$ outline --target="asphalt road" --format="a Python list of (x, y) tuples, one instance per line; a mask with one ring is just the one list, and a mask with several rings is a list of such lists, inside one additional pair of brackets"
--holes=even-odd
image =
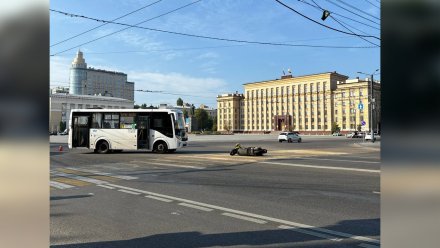
[[(228, 137), (214, 136), (190, 137), (190, 146), (171, 154), (156, 154), (148, 152), (125, 152), (100, 155), (87, 150), (66, 150), (66, 143), (51, 143), (51, 247), (259, 247), (378, 247), (380, 243), (380, 164), (379, 145), (364, 144), (360, 141), (341, 137), (303, 137), (303, 143), (278, 143), (275, 136), (245, 136), (236, 135)], [(229, 156), (229, 151), (238, 140), (244, 146), (261, 146), (269, 151), (264, 157)], [(65, 150), (60, 153), (57, 149), (61, 144)]]

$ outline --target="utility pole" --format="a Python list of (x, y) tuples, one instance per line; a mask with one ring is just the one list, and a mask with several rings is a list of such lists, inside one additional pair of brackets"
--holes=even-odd
[(362, 72), (358, 72), (359, 74), (370, 75), (370, 82), (371, 80), (370, 89), (370, 94), (369, 98), (370, 106), (370, 126), (371, 142), (375, 143), (374, 131), (373, 124), (374, 126), (373, 117), (373, 109), (375, 108), (375, 104), (374, 91), (374, 79), (373, 77), (376, 72), (380, 70), (378, 69), (376, 69), (374, 73), (368, 74)]

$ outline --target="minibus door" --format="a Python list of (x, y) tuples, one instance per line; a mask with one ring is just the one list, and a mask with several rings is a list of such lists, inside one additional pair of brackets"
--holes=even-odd
[(138, 115), (137, 122), (137, 133), (138, 131), (137, 138), (137, 148), (140, 149), (149, 149), (150, 147), (149, 137), (150, 123), (150, 119), (148, 115)]
[(90, 128), (89, 125), (90, 117), (88, 116), (73, 116), (73, 124), (72, 143), (72, 147), (85, 147), (89, 148), (89, 132)]

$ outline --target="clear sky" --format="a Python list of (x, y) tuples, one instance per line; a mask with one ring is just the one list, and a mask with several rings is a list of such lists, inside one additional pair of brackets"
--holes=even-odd
[[(185, 102), (193, 103), (197, 106), (203, 103), (211, 107), (216, 107), (216, 96), (223, 93), (242, 92), (244, 83), (268, 80), (278, 78), (290, 68), (294, 76), (333, 71), (346, 75), (352, 78), (358, 76), (357, 71), (371, 73), (380, 67), (380, 48), (354, 35), (349, 35), (326, 28), (303, 17), (273, 0), (203, 0), (189, 6), (139, 25), (145, 27), (188, 34), (237, 40), (304, 45), (350, 47), (350, 48), (329, 48), (282, 46), (239, 43), (191, 37), (135, 28), (131, 28), (87, 44), (82, 44), (127, 27), (114, 24), (109, 24), (59, 44), (54, 44), (104, 23), (80, 18), (75, 18), (50, 11), (50, 54), (55, 56), (50, 57), (51, 74), (50, 86), (68, 86), (70, 65), (79, 46), (83, 53), (88, 65), (95, 68), (119, 71), (128, 74), (128, 81), (135, 81), (135, 89), (162, 91), (167, 94), (135, 92), (135, 102), (157, 105), (161, 103), (175, 104), (179, 94)], [(342, 31), (349, 32), (346, 27), (357, 34), (380, 37), (380, 12), (378, 0), (282, 0), (282, 2), (304, 15), (320, 23)], [(51, 0), (50, 9), (106, 20), (112, 20), (150, 4), (154, 4), (116, 21), (122, 23), (133, 25), (160, 15), (197, 0), (81, 0), (69, 1)], [(323, 12), (317, 6), (330, 11), (332, 16), (322, 22), (321, 17)], [(380, 40), (373, 38), (364, 38), (371, 42), (380, 45)], [(375, 47), (373, 48), (351, 48), (352, 47)], [(59, 53), (70, 48), (74, 49)]]

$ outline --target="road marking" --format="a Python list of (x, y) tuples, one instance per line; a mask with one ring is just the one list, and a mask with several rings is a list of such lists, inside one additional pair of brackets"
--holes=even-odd
[(201, 165), (203, 166), (207, 163), (200, 163), (200, 161), (194, 162), (196, 161), (183, 160), (179, 160), (163, 159), (153, 159), (155, 160), (150, 160), (156, 162), (156, 161), (159, 162), (168, 162), (177, 163), (175, 162), (182, 163), (186, 163), (196, 165)]
[(244, 216), (230, 213), (222, 213), (222, 215), (234, 218), (248, 221), (260, 224), (265, 224), (268, 222), (266, 221), (254, 218)]
[(108, 176), (125, 180), (129, 180), (138, 179), (138, 177), (129, 176), (119, 175), (115, 175), (111, 173), (101, 172), (93, 170), (85, 169), (79, 169), (75, 168), (67, 167), (68, 169), (82, 172), (86, 172), (98, 175), (107, 176)]
[(375, 194), (381, 194), (381, 192), (375, 191), (372, 192)]
[(127, 190), (121, 189), (118, 190), (118, 191), (130, 194), (136, 195), (140, 195), (142, 193)]
[(109, 186), (101, 184), (99, 185), (97, 185), (97, 186), (109, 189), (114, 189), (114, 187)]
[(213, 211), (213, 209), (208, 208), (195, 205), (186, 203), (180, 203), (177, 205), (179, 205), (192, 208), (200, 210), (210, 212), (208, 211)]
[(50, 181), (50, 186), (55, 188), (60, 189), (73, 188), (74, 186), (59, 182), (54, 181)]
[(359, 236), (347, 233), (331, 230), (310, 225), (289, 221), (275, 218), (246, 212), (223, 207), (204, 203), (166, 195), (156, 193), (142, 190), (124, 186), (113, 184), (106, 184), (114, 187), (138, 192), (168, 199), (192, 204), (222, 211), (256, 218), (264, 220), (278, 223), (299, 228), (303, 228), (321, 232), (334, 235), (366, 242), (379, 244), (381, 242), (375, 239), (362, 236)]
[(379, 246), (373, 245), (362, 243), (357, 246), (359, 246), (365, 248), (379, 248)]
[(309, 165), (303, 164), (293, 164), (289, 163), (273, 162), (267, 162), (263, 161), (258, 163), (270, 164), (279, 165), (283, 165), (295, 167), (302, 167), (307, 168), (322, 169), (339, 170), (352, 171), (361, 172), (376, 173), (380, 173), (380, 170), (361, 169), (355, 168), (342, 167), (326, 166)]
[[(132, 161), (130, 162), (137, 163), (142, 163), (147, 164), (165, 166), (174, 167), (183, 168), (200, 169), (205, 169), (205, 167), (201, 167), (185, 165), (170, 164), (160, 163), (151, 162), (141, 161)], [(176, 162), (177, 164), (177, 161)]]
[(95, 175), (95, 176), (92, 175), (88, 177), (92, 178), (97, 179), (110, 182), (114, 182), (118, 181), (118, 179), (110, 176), (99, 175)]
[(145, 196), (145, 197), (161, 201), (166, 202), (172, 202), (172, 200), (167, 199), (163, 198), (150, 195), (149, 195)]
[(278, 228), (292, 231), (310, 235), (330, 240), (340, 242), (342, 239), (329, 235), (313, 231), (308, 230), (301, 228), (289, 226), (283, 225), (279, 225)]
[(91, 183), (86, 182), (74, 179), (63, 177), (55, 177), (57, 178), (52, 178), (53, 181), (55, 181), (66, 184), (76, 186), (84, 186), (91, 185)]
[(108, 183), (108, 182), (96, 179), (85, 177), (73, 174), (69, 174), (60, 172), (58, 172), (53, 175), (64, 177), (65, 177), (78, 180), (87, 182), (95, 184), (104, 184)]
[(347, 162), (364, 163), (370, 163), (375, 164), (382, 163), (378, 161), (369, 161), (353, 160), (336, 159), (317, 158), (309, 158), (301, 157), (303, 158), (299, 158), (300, 161), (301, 159), (308, 160), (319, 160), (334, 161)]

